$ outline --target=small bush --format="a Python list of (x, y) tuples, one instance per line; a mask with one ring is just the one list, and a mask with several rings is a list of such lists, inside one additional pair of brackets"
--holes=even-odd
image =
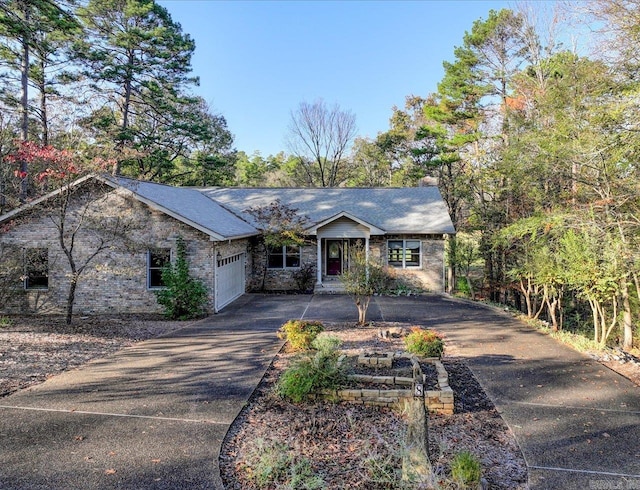
[(293, 272), (292, 276), (297, 285), (298, 291), (302, 292), (306, 292), (312, 290), (315, 283), (316, 275), (316, 270), (314, 265), (310, 263), (305, 263), (300, 268)]
[(309, 350), (313, 341), (324, 329), (323, 324), (317, 321), (297, 320), (288, 320), (279, 330), (278, 337), (287, 340), (292, 350)]
[(10, 327), (12, 324), (12, 320), (8, 317), (3, 317), (0, 317), (0, 327)]
[(339, 361), (338, 351), (334, 349), (319, 350), (312, 356), (308, 354), (300, 358), (281, 375), (277, 388), (279, 394), (283, 397), (289, 399), (295, 403), (299, 403), (305, 401), (309, 395), (323, 389), (339, 389), (344, 383), (346, 379), (345, 369)]
[(342, 340), (334, 336), (322, 334), (315, 338), (311, 344), (312, 348), (318, 351), (329, 352), (339, 349), (342, 344)]
[(207, 287), (201, 281), (194, 278), (190, 275), (189, 266), (187, 259), (186, 245), (181, 236), (177, 238), (177, 255), (175, 263), (165, 268), (162, 272), (162, 278), (165, 288), (154, 292), (157, 298), (158, 303), (163, 306), (166, 317), (175, 320), (185, 320), (199, 317), (205, 314), (208, 298)]
[(245, 462), (242, 467), (250, 481), (259, 489), (279, 488), (285, 490), (317, 490), (325, 488), (324, 480), (314, 473), (310, 461), (306, 458), (295, 457), (290, 447), (286, 444), (274, 440), (268, 441), (259, 438), (254, 449), (248, 454)]
[(452, 477), (454, 481), (463, 486), (463, 488), (477, 488), (481, 479), (481, 464), (477, 457), (468, 451), (462, 451), (456, 455), (452, 461), (451, 466)]
[(259, 489), (268, 488), (275, 482), (281, 481), (286, 477), (291, 461), (291, 457), (289, 454), (289, 449), (287, 445), (276, 441), (267, 441), (260, 439), (256, 441), (256, 448), (248, 457), (244, 467), (248, 477)]
[(405, 346), (409, 352), (421, 357), (441, 357), (444, 349), (444, 341), (440, 333), (430, 330), (426, 330), (419, 327), (412, 327), (411, 331), (405, 338)]

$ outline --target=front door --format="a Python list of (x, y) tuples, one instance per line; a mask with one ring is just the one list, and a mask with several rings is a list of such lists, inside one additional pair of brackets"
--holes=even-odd
[(326, 245), (326, 259), (327, 275), (332, 276), (342, 275), (343, 255), (343, 240), (327, 240)]
[(348, 268), (349, 246), (349, 239), (342, 240), (340, 239), (327, 239), (325, 248), (326, 254), (326, 274), (329, 276), (336, 276), (340, 275)]

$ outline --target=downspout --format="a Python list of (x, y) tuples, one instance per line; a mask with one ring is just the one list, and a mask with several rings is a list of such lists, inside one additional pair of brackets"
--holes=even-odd
[(219, 252), (216, 245), (214, 245), (213, 250), (213, 260), (214, 264), (213, 273), (213, 309), (215, 315), (219, 312), (217, 302), (218, 280), (218, 258)]
[(317, 277), (316, 286), (322, 286), (322, 255), (321, 238), (318, 234), (317, 237)]

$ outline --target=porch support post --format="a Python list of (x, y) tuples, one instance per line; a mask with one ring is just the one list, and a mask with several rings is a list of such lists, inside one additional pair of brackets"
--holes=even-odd
[(322, 283), (322, 255), (321, 238), (317, 236), (317, 280), (316, 284), (319, 285), (323, 284)]
[(367, 281), (369, 278), (369, 257), (370, 253), (369, 248), (369, 236), (365, 236), (365, 250), (366, 270), (366, 275)]

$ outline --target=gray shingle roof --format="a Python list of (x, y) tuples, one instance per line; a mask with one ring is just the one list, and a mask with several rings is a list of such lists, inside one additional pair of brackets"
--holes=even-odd
[(307, 216), (312, 223), (319, 223), (344, 212), (384, 230), (387, 234), (403, 233), (448, 234), (455, 233), (447, 208), (437, 188), (432, 186), (405, 188), (228, 188), (210, 188), (200, 190), (203, 194), (216, 201), (254, 225), (252, 217), (246, 213), (246, 208), (268, 205), (278, 199)]
[[(255, 221), (251, 215), (246, 212), (248, 208), (269, 205), (278, 199), (308, 218), (311, 227), (344, 214), (378, 228), (387, 234), (451, 234), (455, 233), (446, 205), (436, 187), (392, 188), (210, 188), (202, 189), (178, 187), (118, 177), (93, 175), (84, 177), (70, 185), (79, 185), (94, 177), (114, 187), (128, 190), (139, 200), (209, 235), (215, 240), (235, 239), (259, 234)], [(54, 192), (0, 217), (0, 222), (7, 220), (26, 209), (57, 194)]]
[(197, 190), (192, 188), (177, 187), (119, 177), (110, 176), (105, 179), (132, 192), (140, 199), (181, 221), (185, 222), (219, 240), (238, 238), (257, 234), (259, 232), (254, 227), (233, 214)]

